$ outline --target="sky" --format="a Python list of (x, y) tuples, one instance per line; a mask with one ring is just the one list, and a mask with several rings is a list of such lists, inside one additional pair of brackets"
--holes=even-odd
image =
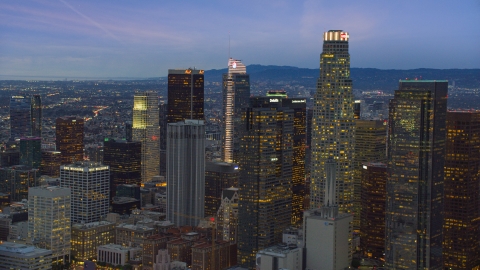
[(72, 78), (77, 77), (153, 77), (166, 76), (169, 68), (226, 69), (229, 56), (242, 60), (243, 64), (282, 65), (318, 69), (324, 31), (340, 29), (349, 32), (351, 67), (391, 69), (436, 68), (480, 68), (480, 0), (445, 1), (441, 0), (404, 1), (366, 0), (360, 1), (326, 0), (208, 0), (200, 1), (140, 0), (0, 0), (0, 76), (51, 76)]

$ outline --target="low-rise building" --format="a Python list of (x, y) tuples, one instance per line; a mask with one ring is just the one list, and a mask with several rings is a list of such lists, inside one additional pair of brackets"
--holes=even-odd
[(37, 269), (41, 270), (52, 269), (52, 251), (45, 249), (37, 248), (33, 246), (8, 242), (4, 242), (0, 244), (0, 269)]
[(97, 262), (104, 263), (114, 265), (123, 265), (127, 264), (131, 260), (138, 260), (141, 256), (142, 249), (138, 247), (125, 247), (120, 245), (112, 244), (103, 245), (98, 247), (97, 252)]
[(275, 270), (279, 269), (298, 270), (302, 270), (303, 264), (303, 250), (295, 244), (287, 244), (283, 243), (278, 245), (261, 250), (257, 253), (256, 266), (256, 270)]
[(72, 256), (78, 260), (88, 260), (95, 259), (97, 254), (97, 247), (111, 243), (115, 243), (115, 224), (107, 221), (101, 221), (99, 222), (93, 222), (85, 224), (75, 224), (72, 226), (71, 241), (71, 252)]
[(121, 224), (116, 227), (116, 241), (115, 241), (117, 245), (143, 247), (143, 241), (154, 234), (155, 234), (155, 229), (153, 228), (140, 225)]

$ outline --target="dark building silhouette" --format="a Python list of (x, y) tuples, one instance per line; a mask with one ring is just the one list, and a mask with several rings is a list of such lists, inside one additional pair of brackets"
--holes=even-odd
[(205, 173), (205, 217), (215, 217), (220, 206), (222, 197), (222, 191), (227, 188), (234, 187), (238, 187), (239, 168), (237, 164), (222, 162), (206, 162)]
[(383, 257), (385, 242), (385, 215), (386, 191), (387, 167), (385, 163), (377, 162), (372, 162), (370, 163), (363, 163), (361, 170), (361, 193), (360, 224), (361, 239), (360, 244), (362, 252), (366, 256), (379, 259)]
[(480, 265), (480, 211), (479, 207), (480, 201), (479, 193), (480, 187), (480, 112), (459, 112), (449, 111), (447, 114), (447, 135), (445, 165), (445, 214), (443, 231), (444, 235), (443, 256), (445, 269), (477, 269)]
[(124, 140), (106, 138), (104, 142), (104, 153), (103, 164), (110, 166), (110, 185), (111, 197), (115, 196), (117, 186), (123, 184), (133, 184), (139, 186), (142, 180), (141, 173), (141, 142), (131, 142)]
[(443, 269), (442, 252), (442, 232), (444, 204), (444, 169), (446, 132), (445, 131), (448, 85), (448, 81), (401, 80), (393, 98), (390, 102), (389, 109), (388, 142), (387, 157), (388, 162), (386, 222), (385, 262), (388, 269)]
[(40, 171), (42, 175), (47, 175), (56, 178), (60, 176), (60, 167), (62, 164), (62, 156), (60, 151), (42, 151), (41, 154), (41, 162)]
[(83, 118), (78, 117), (74, 116), (68, 116), (66, 117), (61, 117), (56, 119), (56, 150), (61, 152), (62, 158), (62, 164), (73, 163), (77, 161), (83, 161), (84, 141), (84, 122)]
[(31, 99), (31, 126), (32, 130), (31, 132), (31, 136), (40, 137), (42, 137), (42, 107), (41, 96), (39, 95), (33, 95)]
[(10, 100), (10, 140), (16, 140), (14, 139), (32, 135), (32, 128), (31, 113), (32, 109), (31, 104), (31, 98), (24, 96), (12, 96)]
[(167, 119), (168, 123), (175, 123), (183, 121), (187, 119), (198, 120), (204, 120), (204, 70), (188, 69), (169, 69), (168, 78), (168, 115)]
[(22, 137), (20, 140), (20, 164), (25, 165), (31, 167), (35, 169), (39, 169), (41, 164), (41, 137), (36, 137), (30, 136), (28, 137)]

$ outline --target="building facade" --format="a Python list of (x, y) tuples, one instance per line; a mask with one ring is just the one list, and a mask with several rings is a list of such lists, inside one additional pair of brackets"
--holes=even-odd
[(111, 197), (114, 197), (116, 193), (116, 187), (122, 184), (129, 184), (140, 185), (142, 180), (141, 175), (141, 159), (142, 155), (141, 150), (141, 142), (131, 142), (124, 140), (108, 139), (107, 137), (104, 141), (104, 153), (103, 164), (110, 166), (110, 187)]
[(200, 120), (185, 120), (182, 122), (168, 124), (167, 137), (167, 219), (179, 226), (197, 226), (200, 220), (204, 218), (205, 205), (205, 128), (204, 121)]
[(10, 195), (10, 200), (15, 203), (24, 199), (28, 199), (28, 191), (30, 187), (35, 187), (39, 185), (40, 173), (38, 169), (34, 169), (30, 167), (22, 165), (17, 165), (15, 166), (0, 168), (0, 192), (5, 193)]
[(66, 164), (71, 163), (78, 161), (83, 161), (84, 141), (84, 122), (83, 118), (78, 117), (74, 116), (70, 116), (66, 117), (61, 117), (56, 119), (56, 150), (61, 152), (62, 158), (62, 164)]
[(97, 248), (102, 245), (110, 244), (111, 243), (115, 243), (115, 224), (107, 221), (98, 221), (100, 222), (95, 222), (83, 224), (77, 223), (72, 225), (71, 236), (71, 254), (75, 259), (80, 261), (85, 260), (89, 260), (96, 259), (97, 253)]
[(71, 208), (72, 212), (71, 217), (72, 223), (88, 223), (100, 221), (100, 218), (105, 216), (109, 212), (110, 178), (109, 167), (98, 163), (84, 161), (60, 166), (60, 186), (71, 188), (71, 197), (72, 201)]
[(183, 121), (187, 119), (198, 120), (204, 120), (204, 70), (188, 69), (169, 69), (168, 74), (168, 112), (167, 119), (168, 123), (175, 123)]
[(48, 270), (52, 269), (52, 251), (47, 249), (37, 248), (33, 246), (21, 244), (10, 242), (4, 242), (0, 244), (0, 262), (1, 268), (6, 269), (29, 269)]
[(155, 176), (159, 175), (160, 159), (160, 136), (158, 102), (158, 94), (155, 92), (143, 92), (137, 91), (134, 96), (133, 117), (132, 126), (132, 133), (133, 141), (141, 142), (141, 172), (142, 182), (148, 182)]
[(354, 152), (355, 143), (354, 102), (350, 75), (349, 34), (340, 30), (331, 30), (324, 33), (323, 51), (320, 57), (320, 74), (317, 84), (317, 91), (314, 97), (314, 109), (312, 123), (312, 137), (310, 201), (310, 208), (319, 208), (323, 200), (324, 190), (326, 178), (325, 163), (330, 157), (338, 161), (336, 174), (338, 182), (337, 191), (339, 199), (337, 203), (341, 212), (353, 212), (353, 202)]
[(71, 197), (69, 188), (65, 188), (53, 186), (47, 187), (34, 187), (29, 189), (28, 206), (28, 237), (34, 245), (43, 247), (52, 251), (52, 261), (58, 263), (64, 263), (70, 261), (71, 247)]
[(211, 161), (206, 163), (205, 174), (205, 217), (210, 217), (215, 216), (220, 206), (222, 199), (222, 191), (227, 188), (234, 187), (238, 187), (239, 168), (237, 164), (222, 162), (215, 162)]
[(31, 125), (32, 129), (31, 136), (38, 137), (42, 137), (42, 107), (41, 96), (37, 94), (32, 96), (31, 101)]
[(12, 96), (10, 100), (10, 140), (12, 141), (18, 138), (32, 135), (31, 106), (31, 98), (24, 96)]
[(47, 175), (53, 177), (59, 177), (60, 175), (60, 167), (62, 163), (62, 156), (60, 151), (42, 151), (41, 154), (41, 160), (40, 171), (42, 175)]
[(385, 242), (385, 215), (386, 191), (387, 167), (385, 163), (377, 162), (371, 162), (362, 164), (361, 185), (361, 198), (360, 221), (360, 243), (361, 249), (364, 255), (378, 259), (383, 258)]
[(386, 146), (387, 122), (379, 120), (365, 120), (355, 119), (355, 164), (354, 187), (354, 198), (353, 202), (354, 212), (354, 230), (357, 231), (360, 229), (361, 195), (362, 186), (361, 185), (362, 180), (363, 164), (370, 162), (381, 162), (386, 163)]
[(480, 112), (461, 112), (447, 111), (447, 134), (445, 164), (445, 211), (443, 232), (444, 236), (443, 245), (443, 249), (444, 267), (451, 269), (475, 269), (480, 267), (480, 245), (479, 240), (480, 211), (479, 207), (480, 199), (478, 190), (480, 189)]
[(445, 140), (446, 136), (445, 128), (446, 118), (448, 81), (401, 80), (393, 98), (390, 102), (389, 109), (388, 141), (387, 156), (387, 177), (386, 232), (385, 255), (386, 267), (390, 269), (442, 269), (442, 232), (443, 216)]
[(237, 243), (238, 225), (238, 203), (239, 197), (238, 192), (238, 188), (229, 188), (223, 190), (222, 195), (222, 201), (216, 216), (216, 223), (215, 221), (217, 238), (224, 241), (228, 241), (233, 244)]
[(247, 74), (245, 65), (239, 60), (229, 58), (228, 65), (228, 72), (223, 75), (223, 128), (222, 141), (223, 145), (222, 158), (223, 162), (232, 163), (239, 161), (237, 157), (240, 150), (240, 136), (239, 129), (241, 125), (241, 111), (249, 106), (250, 86), (249, 74)]
[(292, 200), (292, 186), (291, 182), (293, 157), (293, 110), (286, 108), (262, 108), (259, 106), (246, 109), (242, 117), (245, 129), (242, 133), (242, 139), (239, 163), (240, 170), (239, 187), (238, 263), (244, 267), (254, 268), (255, 264), (256, 253), (260, 250), (281, 242), (283, 230), (290, 225), (292, 210), (291, 206)]
[(31, 167), (35, 169), (39, 169), (41, 164), (41, 138), (39, 137), (27, 136), (29, 137), (24, 137), (20, 138), (20, 164), (25, 165)]

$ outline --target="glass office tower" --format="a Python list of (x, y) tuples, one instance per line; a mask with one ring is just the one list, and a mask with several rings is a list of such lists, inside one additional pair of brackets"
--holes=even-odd
[(448, 86), (447, 81), (401, 80), (389, 107), (388, 145), (387, 152), (387, 185), (385, 262), (388, 269), (442, 269), (442, 226), (443, 222), (444, 174), (447, 96)]
[(311, 184), (310, 189), (310, 208), (319, 208), (324, 200), (324, 192), (326, 175), (325, 162), (332, 157), (336, 162), (336, 193), (338, 197), (337, 203), (341, 212), (352, 212), (353, 204), (354, 151), (355, 144), (354, 135), (355, 130), (354, 115), (354, 100), (352, 90), (352, 81), (350, 77), (350, 56), (348, 51), (349, 45), (349, 34), (340, 30), (331, 30), (324, 33), (323, 51), (320, 57), (320, 74), (317, 84), (317, 89), (314, 99), (314, 110), (312, 124)]
[(187, 119), (196, 120), (204, 120), (204, 70), (188, 69), (169, 69), (168, 74), (168, 114), (167, 119), (168, 123), (175, 123), (183, 121)]

